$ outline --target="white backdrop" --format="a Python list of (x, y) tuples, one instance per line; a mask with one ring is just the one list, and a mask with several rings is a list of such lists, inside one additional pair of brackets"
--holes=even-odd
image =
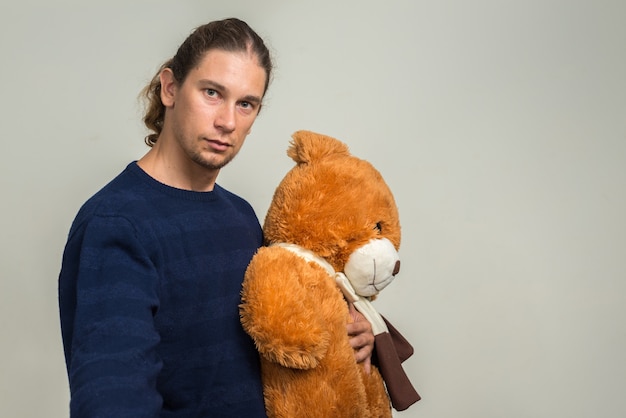
[(24, 1), (0, 4), (0, 101), (2, 213), (0, 220), (0, 415), (4, 417), (67, 417), (69, 399), (59, 331), (56, 288), (62, 250), (72, 220), (81, 203), (145, 150), (138, 93), (162, 61), (171, 56), (192, 28), (213, 19), (236, 15), (246, 20), (271, 44), (278, 69), (264, 109), (238, 159), (223, 171), (217, 182), (249, 199), (262, 221), (275, 186), (292, 165), (285, 153), (291, 133), (298, 129), (316, 130), (346, 141), (355, 155), (371, 161), (382, 173), (396, 195), (403, 226), (403, 272), (375, 303), (412, 342), (417, 352), (404, 366), (424, 399), (396, 417), (465, 418), (614, 418), (626, 416), (626, 32), (626, 2), (615, 0), (512, 0), (264, 1), (98, 1)]

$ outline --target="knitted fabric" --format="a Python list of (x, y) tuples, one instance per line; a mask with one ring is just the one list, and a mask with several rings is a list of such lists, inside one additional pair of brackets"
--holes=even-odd
[(217, 185), (212, 192), (192, 192), (169, 187), (152, 179), (133, 161), (122, 173), (84, 204), (73, 223), (65, 249), (59, 281), (59, 299), (62, 334), (71, 395), (71, 417), (265, 417), (258, 356), (253, 343), (241, 327), (238, 307), (243, 276), (250, 259), (262, 242), (262, 233), (256, 214), (247, 202)]

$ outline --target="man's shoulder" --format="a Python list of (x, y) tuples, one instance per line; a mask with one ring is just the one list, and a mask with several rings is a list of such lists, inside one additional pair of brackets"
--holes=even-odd
[(214, 190), (216, 192), (223, 198), (230, 202), (234, 206), (245, 209), (246, 211), (253, 210), (251, 204), (246, 200), (242, 197), (232, 192), (217, 184), (216, 183)]
[(95, 211), (105, 215), (108, 212), (116, 213), (125, 206), (132, 202), (141, 201), (145, 193), (141, 191), (145, 188), (136, 172), (137, 167), (135, 163), (131, 163), (120, 173), (86, 201), (81, 210)]
[(96, 216), (109, 217), (119, 216), (128, 218), (133, 217), (135, 213), (140, 214), (149, 204), (149, 190), (136, 171), (138, 168), (135, 163), (131, 163), (120, 173), (107, 184), (89, 198), (81, 207), (75, 219), (74, 226), (89, 220)]

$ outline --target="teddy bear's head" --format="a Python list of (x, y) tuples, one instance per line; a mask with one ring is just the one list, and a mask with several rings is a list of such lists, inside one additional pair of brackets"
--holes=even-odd
[(373, 296), (393, 280), (400, 267), (398, 252), (401, 237), (398, 211), (393, 195), (379, 172), (368, 162), (351, 155), (345, 144), (333, 138), (307, 131), (297, 131), (287, 153), (297, 164), (287, 174), (277, 188), (264, 222), (264, 233), (266, 244), (287, 243), (298, 245), (325, 259), (336, 271), (345, 273), (358, 295)]

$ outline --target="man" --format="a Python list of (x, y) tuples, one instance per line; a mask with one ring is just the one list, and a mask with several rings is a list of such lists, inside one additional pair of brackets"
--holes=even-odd
[[(149, 105), (143, 122), (154, 132), (145, 139), (151, 148), (143, 158), (133, 163), (83, 205), (71, 227), (59, 280), (59, 299), (62, 331), (71, 395), (70, 410), (73, 417), (265, 417), (257, 351), (240, 325), (238, 309), (242, 279), (248, 263), (262, 241), (262, 230), (250, 204), (216, 184), (217, 173), (238, 153), (258, 114), (271, 77), (272, 62), (262, 39), (244, 22), (230, 18), (198, 27), (182, 44), (173, 58), (165, 63), (146, 90)], [(347, 329), (358, 361), (369, 361), (374, 339), (367, 321), (357, 321)]]

